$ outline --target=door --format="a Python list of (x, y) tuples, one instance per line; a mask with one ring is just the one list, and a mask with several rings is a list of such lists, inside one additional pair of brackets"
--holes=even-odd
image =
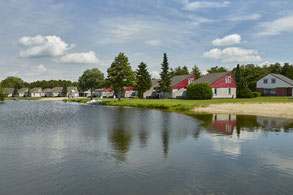
[(287, 88), (287, 96), (292, 96), (292, 88)]

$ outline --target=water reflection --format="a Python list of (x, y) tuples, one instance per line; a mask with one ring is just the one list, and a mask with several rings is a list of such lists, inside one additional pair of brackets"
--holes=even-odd
[(7, 101), (0, 106), (0, 174), (0, 194), (36, 194), (46, 192), (50, 194), (134, 194), (213, 194), (239, 194), (243, 193), (256, 194), (292, 194), (293, 168), (293, 141), (293, 120), (254, 116), (244, 116), (213, 114), (187, 115), (151, 110), (95, 106), (46, 102)]
[(132, 136), (133, 136), (131, 131), (123, 128), (115, 128), (110, 131), (110, 141), (112, 144), (113, 149), (116, 151), (116, 158), (121, 161), (125, 161), (128, 150), (129, 151), (132, 140)]

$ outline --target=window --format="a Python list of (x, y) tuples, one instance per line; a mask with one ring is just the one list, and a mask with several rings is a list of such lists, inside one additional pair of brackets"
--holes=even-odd
[(271, 83), (276, 83), (276, 79), (274, 78), (272, 78), (271, 81)]
[(228, 88), (228, 92), (230, 96), (231, 94), (231, 88)]
[(265, 88), (264, 90), (264, 94), (267, 95), (276, 95), (276, 89), (274, 88)]
[(188, 79), (188, 85), (192, 83), (194, 83), (194, 79), (193, 78), (189, 78), (191, 79)]
[(266, 84), (268, 83), (268, 79), (264, 79), (263, 81), (265, 85)]
[(226, 79), (226, 83), (231, 83), (231, 76), (227, 76)]
[(214, 94), (217, 95), (217, 88), (214, 89)]

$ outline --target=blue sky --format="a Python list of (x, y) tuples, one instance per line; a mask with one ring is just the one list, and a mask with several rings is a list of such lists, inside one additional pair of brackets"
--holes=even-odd
[(68, 79), (75, 82), (85, 69), (96, 67), (105, 73), (114, 58), (120, 52), (124, 52), (128, 57), (134, 70), (142, 60), (147, 64), (154, 77), (159, 73), (164, 51), (169, 57), (170, 67), (182, 66), (187, 65), (190, 69), (195, 63), (203, 72), (213, 66), (222, 66), (232, 69), (237, 63), (244, 64), (252, 63), (261, 65), (265, 63), (284, 62), (292, 63), (293, 33), (293, 0), (237, 0), (232, 1), (218, 0), (199, 1), (187, 0), (95, 0), (28, 0), (24, 1), (14, 0), (1, 1), (0, 12), (0, 71), (0, 80), (8, 76), (18, 76), (27, 81), (55, 79)]

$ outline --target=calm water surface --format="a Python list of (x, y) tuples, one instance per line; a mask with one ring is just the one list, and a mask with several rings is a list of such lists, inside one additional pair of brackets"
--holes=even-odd
[(32, 101), (7, 101), (0, 106), (0, 194), (293, 194), (293, 121), (273, 118), (226, 115), (199, 115), (193, 116), (150, 110), (96, 106), (96, 107), (60, 102)]

